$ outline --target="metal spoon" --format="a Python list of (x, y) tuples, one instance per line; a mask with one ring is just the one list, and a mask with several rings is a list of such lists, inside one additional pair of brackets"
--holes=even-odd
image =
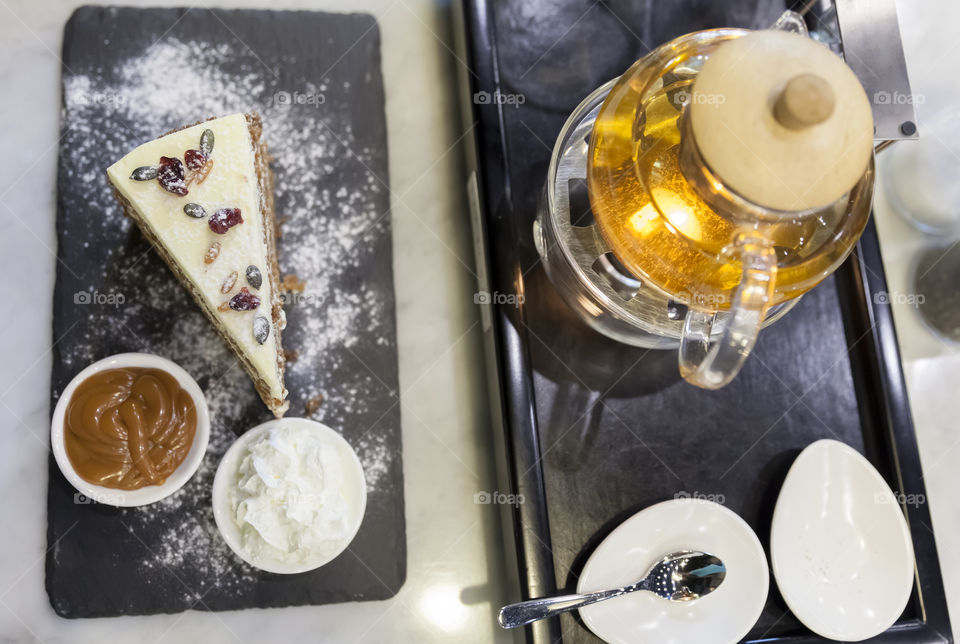
[(498, 621), (503, 628), (513, 628), (608, 599), (621, 596), (639, 590), (650, 591), (663, 598), (674, 601), (691, 601), (713, 592), (724, 580), (726, 571), (723, 563), (717, 556), (697, 551), (680, 551), (666, 556), (652, 566), (645, 577), (636, 583), (619, 588), (583, 594), (573, 594), (529, 600), (505, 606), (499, 612)]

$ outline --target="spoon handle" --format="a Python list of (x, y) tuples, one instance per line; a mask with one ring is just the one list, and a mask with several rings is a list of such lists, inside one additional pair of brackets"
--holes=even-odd
[(622, 595), (642, 587), (639, 583), (630, 586), (614, 589), (583, 594), (575, 594), (535, 599), (508, 605), (500, 609), (498, 617), (499, 624), (506, 629), (518, 627), (601, 601)]

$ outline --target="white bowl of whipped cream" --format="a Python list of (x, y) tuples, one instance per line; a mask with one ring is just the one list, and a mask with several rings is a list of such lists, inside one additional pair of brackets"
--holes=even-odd
[(284, 418), (267, 422), (246, 432), (227, 451), (220, 463), (213, 484), (213, 510), (217, 527), (230, 548), (248, 564), (269, 572), (289, 574), (309, 571), (328, 563), (344, 551), (356, 535), (364, 515), (366, 503), (366, 487), (362, 465), (353, 449), (340, 434), (323, 424), (303, 418)]

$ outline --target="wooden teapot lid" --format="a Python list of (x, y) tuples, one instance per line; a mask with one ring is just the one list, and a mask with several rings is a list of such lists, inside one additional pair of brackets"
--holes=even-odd
[(858, 79), (843, 60), (822, 45), (804, 36), (783, 31), (763, 30), (724, 43), (708, 58), (694, 83), (688, 112), (693, 135), (704, 162), (721, 180), (742, 197), (772, 210), (801, 211), (824, 207), (845, 195), (863, 175), (872, 153), (873, 124), (871, 106)]

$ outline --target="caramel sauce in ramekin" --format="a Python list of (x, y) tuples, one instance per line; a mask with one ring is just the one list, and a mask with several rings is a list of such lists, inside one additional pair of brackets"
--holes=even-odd
[(89, 483), (116, 489), (132, 490), (151, 485), (160, 485), (179, 467), (191, 449), (197, 426), (197, 413), (194, 400), (171, 374), (158, 369), (130, 367), (105, 370), (88, 377), (76, 388), (69, 401), (64, 420), (64, 440), (66, 452), (76, 473)]

